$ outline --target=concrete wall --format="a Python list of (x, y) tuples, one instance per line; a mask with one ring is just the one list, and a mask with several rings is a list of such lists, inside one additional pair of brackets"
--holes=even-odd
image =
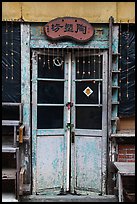
[(2, 20), (14, 20), (16, 21), (22, 19), (25, 21), (32, 22), (47, 22), (54, 18), (59, 17), (69, 16), (80, 17), (85, 19), (92, 23), (108, 23), (108, 20), (110, 16), (114, 16), (115, 23), (121, 22), (126, 24), (129, 20), (129, 23), (135, 23), (135, 2), (2, 2)]

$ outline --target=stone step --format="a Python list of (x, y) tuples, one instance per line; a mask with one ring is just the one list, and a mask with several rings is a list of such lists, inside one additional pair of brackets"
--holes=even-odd
[(96, 196), (98, 195), (93, 196), (89, 196), (75, 195), (68, 194), (66, 195), (49, 196), (43, 195), (35, 195), (25, 196), (21, 197), (20, 203), (21, 202), (118, 202), (118, 198), (114, 195), (106, 195), (98, 196), (100, 195)]
[(17, 202), (19, 201), (15, 198), (15, 194), (13, 193), (6, 192), (2, 192), (2, 202)]

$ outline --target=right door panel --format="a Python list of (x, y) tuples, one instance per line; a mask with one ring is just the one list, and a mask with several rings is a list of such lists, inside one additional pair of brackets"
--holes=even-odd
[[(74, 125), (71, 131), (75, 132), (75, 139), (73, 138), (71, 146), (71, 166), (72, 170), (71, 175), (71, 191), (78, 193), (84, 194), (101, 193), (105, 192), (106, 169), (107, 145), (107, 52), (106, 51), (102, 52), (97, 52), (90, 55), (85, 53), (80, 56), (76, 52), (73, 61), (75, 62), (72, 66), (72, 102), (74, 102), (74, 106), (72, 108), (72, 113), (71, 120)], [(88, 63), (90, 58), (90, 64)]]

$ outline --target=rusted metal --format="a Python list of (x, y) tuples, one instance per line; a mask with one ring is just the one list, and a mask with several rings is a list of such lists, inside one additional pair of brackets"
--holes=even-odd
[(23, 143), (23, 131), (25, 127), (26, 126), (22, 125), (19, 127), (19, 143)]
[(44, 31), (47, 37), (52, 40), (58, 40), (64, 38), (69, 38), (78, 41), (82, 43), (83, 42), (89, 41), (93, 36), (94, 34), (94, 30), (93, 26), (84, 19), (80, 18), (68, 17), (64, 17), (62, 18), (57, 18), (47, 23), (44, 27)]

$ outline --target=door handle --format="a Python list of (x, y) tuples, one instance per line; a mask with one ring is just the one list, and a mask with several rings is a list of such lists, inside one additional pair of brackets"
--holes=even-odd
[(71, 132), (71, 142), (74, 143), (75, 141), (75, 132)]

